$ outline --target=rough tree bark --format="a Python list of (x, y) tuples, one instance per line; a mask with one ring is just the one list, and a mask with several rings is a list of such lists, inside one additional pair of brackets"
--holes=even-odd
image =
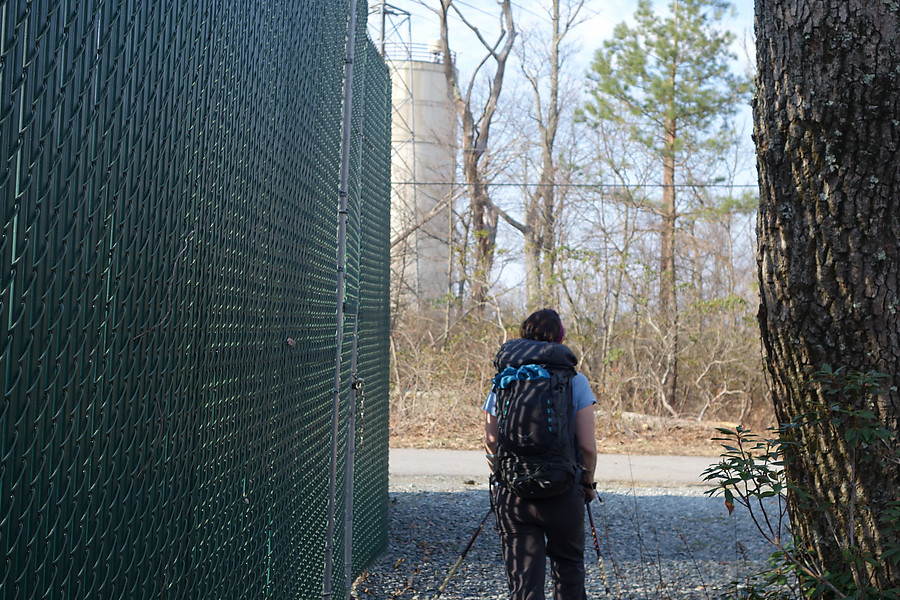
[[(868, 407), (886, 427), (896, 433), (900, 411), (900, 105), (900, 4), (889, 0), (756, 0), (757, 67), (758, 75), (754, 114), (761, 200), (758, 217), (758, 268), (761, 296), (759, 319), (777, 416), (783, 424), (804, 413), (814, 403), (827, 401), (820, 388), (810, 384), (810, 373), (826, 364), (867, 372), (873, 370), (888, 374), (884, 393)], [(838, 505), (849, 502), (851, 490), (872, 507), (848, 521), (829, 523), (819, 513), (794, 510), (791, 523), (799, 541), (815, 550), (825, 567), (841, 565), (836, 538), (855, 539), (863, 551), (879, 557), (886, 544), (898, 544), (897, 531), (878, 531), (878, 517), (888, 502), (900, 500), (900, 469), (896, 464), (856, 471), (844, 440), (803, 440), (806, 444), (820, 442), (814, 455), (792, 456), (786, 468), (789, 479), (807, 482)], [(869, 576), (880, 589), (900, 586), (900, 571), (887, 560), (869, 567)]]

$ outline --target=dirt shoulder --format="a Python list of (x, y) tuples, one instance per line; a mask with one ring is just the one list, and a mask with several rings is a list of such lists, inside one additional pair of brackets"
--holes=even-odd
[[(654, 455), (718, 457), (722, 451), (722, 443), (713, 439), (720, 436), (717, 427), (734, 428), (734, 423), (705, 422), (649, 416), (632, 413), (623, 413), (612, 416), (597, 415), (597, 440), (598, 452), (603, 454)], [(481, 432), (477, 423), (473, 423), (472, 427), (459, 431), (412, 430), (396, 431), (392, 428), (390, 442), (392, 448), (452, 449), (457, 450), (480, 450), (482, 446)]]

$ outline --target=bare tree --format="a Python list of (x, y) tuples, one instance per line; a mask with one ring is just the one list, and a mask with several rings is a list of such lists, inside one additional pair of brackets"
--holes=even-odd
[[(440, 31), (444, 70), (450, 94), (456, 108), (461, 124), (462, 168), (469, 197), (471, 217), (471, 230), (478, 248), (476, 262), (473, 299), (476, 306), (482, 307), (488, 298), (490, 279), (494, 258), (498, 220), (498, 213), (491, 201), (488, 182), (484, 169), (484, 157), (488, 150), (491, 127), (495, 116), (504, 80), (506, 66), (517, 35), (510, 0), (498, 1), (500, 30), (493, 44), (487, 40), (478, 27), (471, 23), (451, 0), (440, 0)], [(473, 72), (465, 86), (461, 86), (450, 43), (449, 21), (451, 12), (465, 24), (482, 45), (486, 53)], [(476, 88), (482, 68), (492, 60), (496, 70), (489, 78), (489, 91), (483, 106), (476, 108)]]
[(564, 251), (560, 253), (563, 287), (567, 300), (573, 307), (573, 324), (583, 339), (585, 357), (584, 366), (599, 385), (602, 395), (607, 392), (607, 375), (617, 353), (614, 349), (622, 306), (630, 302), (627, 298), (634, 269), (638, 267), (634, 253), (635, 243), (652, 227), (647, 221), (648, 210), (642, 187), (650, 173), (648, 168), (641, 170), (638, 166), (649, 162), (644, 149), (630, 142), (626, 131), (612, 121), (599, 121), (580, 131), (578, 136), (584, 147), (579, 177), (598, 183), (597, 187), (583, 188), (564, 217), (561, 233)]
[(553, 0), (547, 12), (551, 25), (549, 39), (539, 34), (525, 39), (520, 48), (521, 72), (531, 93), (533, 105), (530, 115), (538, 130), (538, 182), (525, 197), (524, 224), (501, 209), (499, 214), (524, 236), (527, 307), (531, 310), (559, 303), (555, 288), (557, 257), (558, 220), (563, 207), (564, 187), (562, 192), (557, 192), (558, 168), (555, 146), (561, 122), (560, 89), (562, 81), (562, 66), (566, 53), (564, 45), (567, 36), (579, 22), (579, 15), (585, 0), (566, 2), (562, 12), (560, 0)]

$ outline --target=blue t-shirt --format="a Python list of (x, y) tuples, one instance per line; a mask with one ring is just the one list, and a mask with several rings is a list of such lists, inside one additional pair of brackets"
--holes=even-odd
[[(576, 373), (572, 380), (573, 403), (576, 411), (596, 403), (596, 400), (591, 390), (587, 377), (580, 373)], [(483, 405), (483, 410), (492, 415), (497, 417), (497, 397), (492, 387)]]

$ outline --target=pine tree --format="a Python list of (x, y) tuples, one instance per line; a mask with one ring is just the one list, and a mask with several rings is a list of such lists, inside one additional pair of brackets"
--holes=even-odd
[(632, 140), (643, 145), (658, 163), (663, 192), (652, 208), (659, 220), (659, 312), (662, 323), (664, 358), (663, 388), (660, 400), (665, 409), (676, 415), (678, 335), (676, 265), (676, 226), (679, 213), (676, 201), (676, 184), (703, 184), (708, 182), (693, 180), (691, 174), (707, 170), (691, 168), (691, 164), (722, 152), (729, 136), (725, 134), (729, 118), (734, 116), (748, 89), (748, 84), (731, 72), (733, 34), (721, 27), (721, 21), (731, 4), (721, 0), (672, 0), (666, 15), (657, 14), (648, 0), (639, 0), (634, 27), (622, 22), (615, 28), (613, 36), (597, 52), (588, 76), (590, 99), (582, 112), (587, 123), (616, 122), (627, 130)]

